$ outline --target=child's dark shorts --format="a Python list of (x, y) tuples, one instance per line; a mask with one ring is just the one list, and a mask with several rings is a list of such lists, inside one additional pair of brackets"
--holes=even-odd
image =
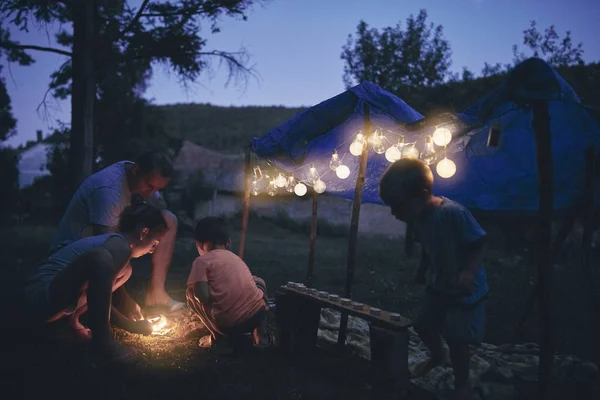
[(418, 333), (424, 331), (440, 333), (448, 343), (452, 343), (476, 345), (480, 345), (483, 340), (484, 332), (485, 312), (483, 299), (473, 304), (462, 304), (452, 300), (426, 292), (424, 302), (417, 318), (414, 323), (414, 328)]

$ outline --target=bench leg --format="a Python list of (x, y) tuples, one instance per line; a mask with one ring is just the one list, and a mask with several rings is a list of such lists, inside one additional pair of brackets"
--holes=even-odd
[(316, 345), (318, 327), (320, 322), (320, 317), (321, 307), (316, 303), (300, 297), (281, 294), (276, 296), (277, 308), (276, 316), (277, 320), (277, 346), (287, 353), (292, 354), (302, 354), (310, 351), (314, 349)]
[(371, 364), (375, 378), (382, 383), (387, 382), (404, 387), (408, 387), (410, 379), (408, 364), (409, 331), (404, 331), (396, 332), (370, 325), (370, 332)]

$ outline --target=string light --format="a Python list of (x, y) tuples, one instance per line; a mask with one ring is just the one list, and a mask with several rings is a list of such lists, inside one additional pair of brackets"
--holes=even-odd
[(291, 193), (294, 192), (295, 184), (296, 186), (296, 181), (293, 175), (291, 175), (287, 178), (287, 182), (285, 187), (287, 191)]
[(371, 138), (372, 147), (375, 153), (379, 154), (383, 154), (386, 150), (384, 144), (385, 138), (382, 132), (378, 130), (376, 130), (372, 136)]
[(251, 187), (251, 191), (252, 195), (256, 196), (260, 193), (260, 189), (258, 180), (255, 179), (257, 178), (253, 178), (252, 181)]
[(278, 190), (277, 186), (274, 180), (271, 180), (268, 185), (267, 190), (267, 194), (270, 196), (274, 196), (277, 194)]
[(404, 141), (405, 141), (404, 135), (400, 135), (399, 137), (398, 144), (390, 146), (385, 152), (385, 156), (388, 161), (392, 163), (402, 158), (402, 149), (405, 145)]
[(437, 146), (442, 147), (446, 147), (450, 142), (452, 138), (452, 134), (450, 130), (448, 128), (442, 127), (440, 128), (436, 128), (433, 135), (433, 141)]
[(336, 172), (337, 168), (341, 165), (341, 161), (338, 154), (336, 150), (334, 150), (332, 154), (331, 161), (330, 159), (329, 165), (330, 169), (335, 172)]
[(420, 158), (419, 157), (419, 152), (415, 145), (411, 143), (404, 146), (403, 147), (401, 153), (401, 158), (416, 159)]
[(277, 177), (274, 181), (276, 186), (280, 188), (282, 188), (286, 186), (287, 180), (283, 174), (279, 173)]
[(316, 192), (320, 194), (326, 191), (326, 184), (320, 179), (319, 179), (314, 183), (313, 190)]
[(351, 144), (349, 149), (351, 154), (355, 156), (360, 156), (365, 148), (367, 144), (362, 133), (358, 133), (356, 136), (355, 140)]
[[(445, 148), (452, 140), (452, 131), (445, 127), (437, 127), (432, 136), (426, 136), (423, 151), (419, 152), (415, 142), (406, 144), (404, 135), (389, 131), (393, 135), (398, 135), (398, 143), (390, 146), (386, 149), (386, 144), (387, 139), (381, 129), (375, 129), (369, 137), (365, 137), (361, 130), (357, 133), (349, 147), (349, 152), (355, 156), (360, 156), (370, 143), (376, 154), (385, 154), (386, 160), (392, 163), (402, 158), (415, 159), (420, 159), (428, 165), (434, 164), (438, 158), (434, 145)], [(271, 178), (268, 172), (261, 171), (260, 167), (256, 165), (250, 189), (251, 193), (256, 196), (260, 193), (260, 181), (264, 179), (268, 182), (266, 191), (269, 196), (275, 196), (280, 188), (284, 188), (288, 193), (294, 193), (299, 196), (304, 196), (307, 192), (307, 185), (295, 179), (295, 172), (299, 169), (307, 167), (303, 166), (290, 173), (278, 173)], [(347, 179), (350, 175), (350, 168), (343, 164), (343, 159), (335, 148), (329, 162), (329, 168), (336, 173), (337, 179)], [(312, 186), (314, 191), (320, 194), (326, 191), (327, 185), (321, 178), (315, 166), (312, 162), (308, 169), (305, 182)], [(444, 157), (436, 164), (436, 171), (441, 178), (451, 178), (456, 172), (456, 164), (448, 158), (444, 151)]]
[(295, 185), (294, 190), (295, 194), (300, 197), (305, 195), (307, 193), (307, 189), (306, 185), (300, 182), (299, 183)]
[(347, 179), (350, 174), (350, 170), (348, 166), (344, 165), (340, 165), (336, 170), (336, 176), (341, 179)]
[(315, 164), (310, 164), (309, 171), (307, 178), (307, 180), (310, 184), (314, 185), (317, 180), (319, 179), (319, 175), (317, 174), (316, 167), (313, 165)]
[(440, 161), (439, 161), (436, 167), (436, 171), (441, 178), (445, 178), (446, 179), (451, 177), (455, 174), (456, 170), (456, 166), (454, 162), (446, 157)]
[(420, 156), (422, 160), (423, 161), (428, 165), (432, 164), (436, 161), (437, 155), (434, 148), (431, 136), (426, 136), (425, 140), (425, 144), (424, 151), (422, 152)]

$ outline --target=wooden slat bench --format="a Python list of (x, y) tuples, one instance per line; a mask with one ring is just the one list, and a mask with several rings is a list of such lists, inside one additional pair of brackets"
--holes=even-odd
[(290, 286), (289, 284), (280, 287), (276, 294), (276, 312), (278, 331), (278, 347), (289, 354), (301, 355), (311, 351), (316, 347), (317, 335), (322, 308), (330, 308), (368, 321), (370, 329), (371, 365), (377, 377), (385, 380), (390, 379), (402, 384), (408, 384), (409, 379), (408, 360), (409, 328), (413, 322), (407, 318), (381, 310), (372, 314), (372, 308), (366, 305), (349, 301), (330, 294), (323, 298), (324, 292), (318, 292), (312, 289)]

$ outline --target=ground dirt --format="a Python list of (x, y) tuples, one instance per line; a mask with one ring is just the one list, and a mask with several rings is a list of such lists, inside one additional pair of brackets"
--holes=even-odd
[[(21, 279), (44, 259), (54, 228), (47, 226), (24, 225), (0, 229), (2, 247), (1, 312), (2, 327), (0, 389), (7, 399), (34, 399), (56, 395), (62, 398), (78, 397), (144, 399), (175, 399), (202, 398), (206, 399), (251, 398), (280, 399), (343, 399), (395, 398), (426, 399), (432, 397), (415, 386), (407, 393), (385, 393), (370, 385), (367, 362), (353, 355), (338, 356), (322, 349), (302, 360), (287, 358), (274, 349), (260, 351), (250, 348), (228, 357), (216, 357), (197, 347), (197, 339), (187, 338), (152, 345), (117, 331), (118, 339), (141, 350), (145, 355), (138, 364), (101, 373), (92, 373), (81, 368), (82, 345), (65, 340), (65, 329), (58, 323), (41, 332), (22, 329), (19, 323), (19, 303), (17, 295)], [(412, 282), (419, 257), (407, 258), (402, 252), (402, 243), (375, 237), (360, 237), (353, 298), (375, 307), (398, 312), (408, 317), (415, 317), (423, 289)], [(512, 341), (515, 328), (532, 289), (535, 275), (533, 262), (526, 251), (502, 251), (492, 248), (485, 258), (491, 290), (487, 305), (487, 323), (486, 342), (497, 343)], [(599, 363), (596, 332), (599, 316), (591, 306), (588, 281), (570, 254), (556, 267), (555, 310), (557, 350)], [(288, 230), (271, 222), (252, 218), (249, 226), (246, 260), (254, 274), (264, 278), (272, 291), (287, 281), (304, 281), (308, 256), (308, 235)], [(347, 239), (343, 237), (318, 237), (316, 250), (315, 285), (318, 289), (341, 294), (344, 287)], [(192, 239), (182, 234), (178, 240), (167, 287), (176, 299), (184, 299), (185, 283), (195, 252)], [(126, 286), (139, 300), (145, 288), (149, 269), (149, 259), (134, 262), (134, 274)], [(535, 311), (530, 317), (518, 341), (538, 341)], [(232, 220), (234, 248), (238, 244), (240, 220)], [(521, 397), (530, 399), (531, 388), (524, 388)]]

